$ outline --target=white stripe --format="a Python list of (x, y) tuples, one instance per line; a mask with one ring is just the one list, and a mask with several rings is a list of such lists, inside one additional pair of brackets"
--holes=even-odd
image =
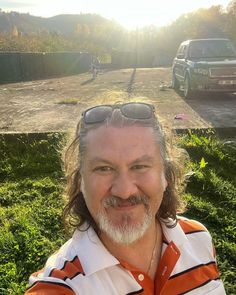
[(80, 275), (73, 279), (73, 283), (69, 285), (74, 286), (74, 290), (76, 290), (76, 294), (91, 295), (122, 295), (142, 289), (142, 288), (135, 280), (130, 272), (118, 266), (112, 266), (107, 269), (101, 270), (97, 273), (91, 274), (88, 276), (82, 276)]
[(185, 293), (187, 295), (201, 295), (205, 294), (210, 295), (226, 295), (225, 288), (224, 290), (223, 284), (221, 280), (218, 280), (214, 281), (214, 280), (201, 287), (195, 289), (189, 292)]
[(42, 281), (45, 283), (57, 283), (62, 284), (66, 286), (68, 286), (67, 282), (64, 281), (64, 280), (52, 277), (47, 277), (43, 276), (43, 277), (38, 275), (38, 277), (36, 277), (32, 275), (31, 275), (29, 279), (29, 286), (32, 286), (34, 283)]
[(177, 274), (200, 264), (206, 264), (215, 260), (213, 256), (213, 250), (211, 240), (211, 238), (208, 232), (198, 232), (200, 233), (190, 234), (192, 235), (187, 235), (188, 239), (189, 242), (184, 244), (184, 246), (179, 247), (179, 249), (181, 253), (181, 255), (171, 275)]

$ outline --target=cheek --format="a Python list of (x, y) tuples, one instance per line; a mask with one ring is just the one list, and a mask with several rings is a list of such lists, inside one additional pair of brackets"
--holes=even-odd
[(138, 179), (138, 183), (140, 184), (142, 188), (145, 188), (145, 190), (149, 191), (153, 194), (163, 194), (168, 184), (165, 177), (164, 172), (159, 172), (161, 173), (151, 173), (144, 175), (143, 175)]
[(96, 214), (101, 208), (102, 204), (102, 200), (104, 197), (105, 193), (105, 189), (104, 184), (96, 179), (91, 178), (86, 180), (82, 177), (80, 188), (85, 200), (87, 206), (89, 210), (92, 215)]
[(81, 182), (80, 189), (84, 197), (85, 201), (86, 204), (90, 212), (91, 212), (92, 208), (92, 206), (94, 203), (92, 200), (92, 196), (94, 195), (91, 189), (92, 189), (92, 187), (87, 185), (86, 182), (86, 180), (85, 182), (82, 176)]

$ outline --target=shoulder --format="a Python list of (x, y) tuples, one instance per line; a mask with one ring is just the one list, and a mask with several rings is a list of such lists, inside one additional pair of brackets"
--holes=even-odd
[(177, 222), (171, 219), (166, 220), (165, 225), (166, 226), (162, 226), (164, 240), (167, 244), (172, 241), (184, 251), (185, 248), (195, 248), (197, 252), (200, 248), (205, 254), (214, 253), (214, 251), (212, 242), (212, 238), (207, 228), (201, 223), (195, 220), (190, 219), (183, 217), (177, 216)]
[[(184, 293), (193, 294), (225, 294), (224, 288), (222, 283), (219, 279), (219, 272), (217, 266), (214, 247), (212, 243), (212, 239), (210, 234), (206, 227), (201, 223), (195, 220), (188, 219), (184, 217), (178, 217), (177, 224), (173, 223), (173, 227), (169, 229), (168, 233), (173, 232), (168, 236), (169, 240), (169, 244), (165, 244), (165, 249), (173, 242), (179, 252), (179, 257), (171, 274), (169, 281), (169, 286), (174, 287), (182, 289), (178, 294), (186, 294)], [(171, 294), (171, 290), (169, 289)]]
[(212, 256), (211, 257), (215, 258), (215, 251), (211, 235), (208, 230), (203, 224), (198, 221), (190, 219), (188, 219), (184, 217), (178, 217), (178, 224), (182, 230), (184, 234), (186, 239), (191, 247), (195, 248), (196, 252), (200, 254), (201, 251), (204, 255)]
[(178, 215), (178, 223), (181, 227), (185, 234), (187, 234), (197, 232), (208, 232), (207, 228), (201, 223), (198, 221), (186, 218), (187, 217), (179, 217)]
[[(53, 294), (58, 295), (62, 294), (69, 295), (74, 294), (72, 285), (71, 284), (71, 280), (76, 276), (80, 275), (84, 275), (83, 269), (82, 267), (74, 246), (74, 241), (75, 240), (71, 239), (65, 243), (59, 250), (49, 257), (44, 268), (37, 272), (32, 274), (29, 279), (29, 290), (24, 294)], [(47, 291), (51, 289), (51, 292)]]

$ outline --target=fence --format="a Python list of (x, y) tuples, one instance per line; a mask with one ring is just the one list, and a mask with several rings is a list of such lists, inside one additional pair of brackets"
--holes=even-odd
[[(23, 81), (48, 78), (53, 76), (72, 75), (86, 72), (90, 69), (91, 59), (92, 55), (88, 53), (74, 52), (40, 53), (28, 53), (6, 52), (0, 52), (0, 83)], [(166, 54), (161, 53), (156, 56), (146, 55), (142, 52), (116, 52), (114, 51), (111, 56), (111, 63), (101, 64), (103, 69), (116, 68), (145, 67), (162, 66), (170, 66), (173, 57)]]
[(174, 57), (173, 53), (166, 53), (161, 51), (154, 54), (152, 53), (149, 54), (145, 51), (132, 51), (126, 52), (118, 51), (114, 51), (111, 56), (112, 60), (112, 67), (115, 68), (123, 68), (140, 67), (144, 67), (171, 66)]
[(38, 79), (61, 75), (69, 75), (82, 73), (88, 71), (90, 66), (91, 60), (91, 56), (89, 53), (73, 52), (44, 53), (6, 53), (2, 52), (0, 55), (0, 83), (9, 82), (13, 82)]

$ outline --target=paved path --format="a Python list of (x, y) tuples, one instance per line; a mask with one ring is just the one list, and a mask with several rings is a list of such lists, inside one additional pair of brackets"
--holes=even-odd
[(198, 98), (186, 100), (173, 90), (167, 87), (162, 90), (159, 85), (170, 85), (171, 72), (169, 68), (156, 68), (152, 69), (127, 69), (103, 72), (94, 80), (91, 79), (91, 75), (87, 73), (79, 75), (67, 77), (0, 85), (0, 132), (35, 132), (58, 131), (67, 130), (75, 125), (78, 120), (81, 109), (86, 107), (91, 102), (96, 100), (97, 96), (109, 91), (119, 91), (127, 97), (135, 97), (137, 96), (147, 98), (157, 105), (158, 113), (161, 119), (176, 129), (221, 128), (232, 129), (236, 129), (236, 96), (221, 96), (212, 95), (211, 97), (204, 95)]

